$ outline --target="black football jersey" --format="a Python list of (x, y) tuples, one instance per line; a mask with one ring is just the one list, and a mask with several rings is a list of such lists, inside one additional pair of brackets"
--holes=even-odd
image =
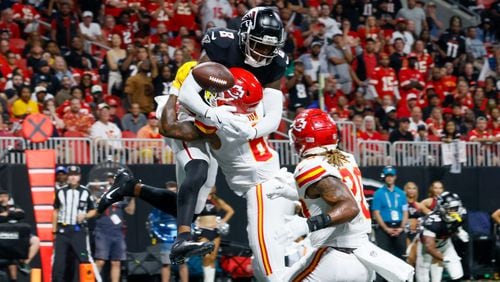
[(423, 225), (423, 235), (427, 235), (434, 234), (439, 247), (439, 242), (445, 240), (449, 238), (453, 235), (458, 232), (458, 228), (463, 224), (460, 222), (456, 222), (448, 223), (442, 220), (441, 216), (439, 211), (433, 211), (424, 218)]
[(447, 31), (440, 36), (438, 43), (439, 47), (446, 53), (446, 58), (449, 59), (454, 59), (465, 53), (466, 49), (465, 48), (465, 39), (462, 35), (458, 34), (451, 33)]
[(202, 47), (211, 61), (219, 63), (229, 68), (232, 67), (240, 67), (252, 72), (263, 86), (269, 83), (276, 81), (283, 77), (286, 68), (288, 64), (288, 56), (281, 50), (278, 55), (274, 57), (271, 63), (265, 66), (255, 68), (244, 63), (245, 59), (245, 55), (239, 44), (239, 36), (237, 31), (224, 28), (212, 28), (207, 31), (202, 40)]

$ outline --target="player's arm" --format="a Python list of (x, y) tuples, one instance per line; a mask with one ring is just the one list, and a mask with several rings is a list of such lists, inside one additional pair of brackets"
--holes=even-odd
[[(435, 242), (435, 237), (429, 236), (428, 236), (424, 234), (422, 237), (422, 241), (426, 248), (426, 251), (435, 259), (439, 261), (443, 261), (444, 260), (444, 256), (443, 255), (437, 248)], [(425, 230), (424, 233), (426, 232)]]
[[(344, 183), (339, 179), (332, 176), (328, 176), (319, 181), (308, 188), (306, 193), (307, 197), (313, 199), (321, 197), (331, 208), (326, 215), (318, 215), (329, 220), (324, 227), (341, 224), (348, 222), (357, 216), (360, 210), (352, 194)], [(319, 216), (314, 216), (313, 218)]]
[(253, 139), (261, 137), (266, 136), (277, 130), (281, 121), (283, 108), (283, 94), (280, 88), (280, 79), (265, 85), (263, 92), (263, 103), (264, 115), (262, 119), (254, 126), (255, 131), (255, 135), (248, 138)]
[[(201, 139), (201, 135), (192, 122), (188, 121), (181, 122), (177, 121), (177, 111), (176, 113), (177, 96), (173, 95), (169, 95), (169, 97), (165, 106), (163, 109), (162, 114), (160, 120), (160, 132), (163, 136), (181, 140), (186, 141), (191, 141)], [(199, 96), (197, 95), (191, 95), (194, 96)]]

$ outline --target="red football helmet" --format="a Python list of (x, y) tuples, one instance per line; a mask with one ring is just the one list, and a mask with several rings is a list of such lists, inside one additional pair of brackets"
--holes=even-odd
[(298, 114), (292, 124), (289, 133), (290, 138), (297, 153), (301, 156), (306, 152), (319, 147), (330, 149), (336, 149), (338, 142), (338, 132), (336, 123), (333, 120), (327, 113), (319, 109), (307, 109)]
[(218, 99), (218, 105), (226, 105), (235, 106), (237, 110), (237, 113), (246, 114), (254, 112), (256, 107), (263, 98), (263, 90), (260, 83), (254, 75), (245, 69), (234, 67), (229, 69), (233, 76), (235, 82), (233, 87), (221, 93)]

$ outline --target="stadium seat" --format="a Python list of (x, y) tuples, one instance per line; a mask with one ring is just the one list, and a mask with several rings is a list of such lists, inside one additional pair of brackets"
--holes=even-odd
[(131, 131), (123, 131), (122, 134), (122, 138), (135, 138), (137, 137), (136, 133), (135, 133)]

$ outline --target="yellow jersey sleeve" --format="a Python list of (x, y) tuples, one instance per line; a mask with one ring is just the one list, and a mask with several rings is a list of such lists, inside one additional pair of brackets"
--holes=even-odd
[(170, 90), (168, 94), (178, 95), (180, 89), (184, 81), (189, 74), (192, 68), (193, 68), (199, 63), (196, 61), (189, 61), (185, 63), (178, 69), (178, 70), (175, 77), (173, 82), (172, 83), (172, 87), (170, 87)]

